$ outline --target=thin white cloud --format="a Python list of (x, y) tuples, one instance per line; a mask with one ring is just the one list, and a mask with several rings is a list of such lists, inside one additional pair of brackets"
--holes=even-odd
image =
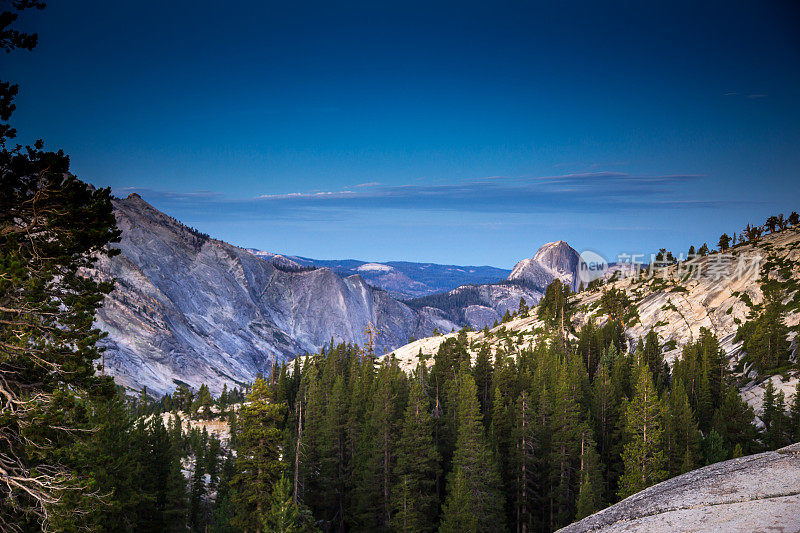
[(615, 172), (593, 172), (589, 173), (531, 177), (507, 177), (497, 176), (444, 183), (428, 183), (393, 185), (375, 185), (338, 190), (317, 190), (282, 193), (267, 193), (251, 198), (235, 199), (202, 191), (191, 193), (148, 191), (140, 190), (145, 198), (151, 198), (161, 205), (172, 204), (179, 208), (208, 212), (212, 210), (252, 219), (268, 216), (272, 220), (286, 219), (321, 220), (342, 219), (377, 210), (404, 212), (434, 211), (441, 212), (568, 215), (584, 213), (609, 214), (621, 211), (645, 212), (649, 209), (697, 209), (730, 206), (731, 201), (698, 199), (690, 193), (696, 188), (686, 186), (704, 177), (696, 174), (638, 175)]
[(355, 194), (354, 191), (346, 190), (340, 191), (315, 191), (304, 193), (306, 192), (296, 192), (280, 194), (263, 194), (258, 196), (257, 199), (274, 200), (289, 199), (322, 198), (331, 197), (331, 198), (344, 196), (350, 194)]

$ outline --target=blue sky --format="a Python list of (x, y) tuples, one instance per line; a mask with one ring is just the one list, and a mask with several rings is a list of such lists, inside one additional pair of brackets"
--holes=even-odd
[(509, 267), (547, 241), (565, 239), (577, 249), (594, 249), (611, 258), (620, 252), (648, 252), (663, 246), (678, 252), (776, 213), (800, 209), (800, 8), (793, 2), (317, 2), (77, 2), (51, 2), (46, 11), (23, 14), (22, 23), (40, 34), (39, 48), (1, 57), (3, 77), (21, 84), (13, 122), (23, 143), (39, 138), (71, 155), (74, 173), (99, 186), (111, 186), (119, 196), (135, 191), (166, 213), (233, 244), (310, 257), (429, 261)]

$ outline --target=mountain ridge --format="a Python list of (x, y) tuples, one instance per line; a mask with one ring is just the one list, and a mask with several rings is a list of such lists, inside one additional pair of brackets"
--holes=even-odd
[(100, 342), (105, 349), (103, 371), (113, 374), (124, 387), (137, 390), (143, 386), (156, 395), (168, 392), (182, 382), (196, 388), (207, 382), (216, 393), (225, 385), (238, 386), (253, 380), (259, 372), (266, 372), (273, 358), (280, 362), (305, 352), (319, 351), (332, 342), (362, 343), (364, 327), (373, 322), (382, 333), (375, 348), (379, 353), (407, 342), (409, 337), (430, 335), (434, 330), (447, 331), (458, 327), (433, 308), (415, 310), (370, 286), (359, 276), (340, 277), (327, 268), (296, 272), (286, 272), (238, 247), (215, 239), (186, 226), (151, 206), (136, 194), (114, 201), (116, 220), (124, 234), (116, 246), (122, 254), (100, 260), (93, 272), (99, 279), (117, 279), (116, 287), (97, 314), (96, 326), (110, 334)]
[(328, 268), (342, 276), (360, 274), (369, 284), (387, 291), (395, 298), (406, 299), (421, 297), (452, 290), (465, 285), (485, 284), (503, 280), (510, 274), (511, 270), (485, 265), (480, 266), (443, 264), (427, 262), (395, 261), (371, 261), (352, 259), (319, 260), (306, 257), (281, 254), (246, 247), (246, 250), (268, 261), (298, 268)]

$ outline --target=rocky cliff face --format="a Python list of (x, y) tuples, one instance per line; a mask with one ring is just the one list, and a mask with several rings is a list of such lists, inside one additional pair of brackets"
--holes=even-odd
[(106, 370), (122, 385), (136, 390), (144, 386), (158, 395), (169, 391), (182, 381), (196, 388), (205, 381), (217, 393), (225, 383), (231, 386), (252, 381), (258, 372), (266, 372), (273, 357), (280, 361), (307, 351), (318, 351), (332, 340), (363, 344), (363, 330), (371, 320), (381, 332), (376, 348), (379, 353), (406, 343), (411, 336), (424, 337), (435, 330), (449, 331), (457, 326), (435, 309), (413, 310), (383, 291), (368, 286), (359, 275), (343, 278), (326, 268), (303, 272), (284, 271), (242, 249), (198, 233), (155, 209), (135, 194), (115, 202), (117, 221), (124, 234), (118, 246), (122, 253), (98, 264), (96, 276), (117, 278), (117, 286), (98, 313), (97, 326), (110, 334), (104, 341)]
[(577, 290), (579, 285), (578, 274), (580, 255), (564, 241), (549, 242), (539, 248), (534, 257), (518, 262), (507, 279), (514, 281), (522, 281), (528, 284), (544, 288), (551, 283), (554, 279), (558, 279), (570, 286), (573, 290)]

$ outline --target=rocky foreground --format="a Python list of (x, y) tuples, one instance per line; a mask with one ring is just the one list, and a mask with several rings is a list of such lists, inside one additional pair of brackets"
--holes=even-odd
[(800, 442), (779, 450), (721, 462), (684, 474), (648, 488), (614, 505), (560, 530), (565, 533), (597, 531), (610, 532), (673, 532), (677, 531), (754, 532), (774, 531), (787, 533), (800, 531)]

